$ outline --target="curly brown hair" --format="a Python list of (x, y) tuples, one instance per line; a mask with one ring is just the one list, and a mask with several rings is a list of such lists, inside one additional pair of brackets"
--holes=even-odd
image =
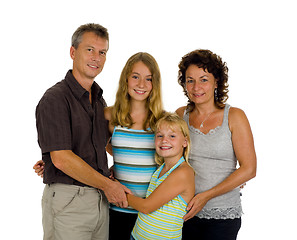
[(188, 111), (193, 111), (195, 105), (190, 99), (187, 93), (186, 88), (186, 71), (190, 65), (195, 65), (200, 68), (202, 68), (212, 74), (217, 81), (217, 88), (215, 91), (215, 95), (214, 100), (217, 107), (222, 108), (224, 107), (226, 102), (228, 98), (228, 68), (225, 62), (223, 62), (221, 57), (215, 54), (209, 50), (198, 49), (191, 52), (183, 56), (178, 66), (179, 67), (178, 78), (178, 82), (183, 88), (184, 93), (188, 99)]

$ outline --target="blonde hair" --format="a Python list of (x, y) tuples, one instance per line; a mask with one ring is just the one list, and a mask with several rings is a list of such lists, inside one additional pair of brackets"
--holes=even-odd
[(163, 107), (161, 95), (161, 77), (159, 67), (156, 61), (150, 54), (143, 52), (139, 52), (130, 57), (127, 61), (123, 69), (120, 77), (118, 89), (116, 95), (116, 99), (112, 111), (111, 123), (115, 126), (119, 125), (130, 128), (134, 124), (130, 114), (130, 100), (131, 98), (128, 93), (128, 78), (132, 71), (134, 64), (141, 61), (148, 67), (152, 75), (152, 89), (149, 96), (147, 100), (146, 106), (148, 110), (148, 115), (146, 120), (143, 125), (143, 129), (146, 130), (149, 125), (152, 131), (155, 129), (155, 125), (157, 121), (161, 116), (163, 111)]
[[(191, 141), (190, 139), (188, 126), (186, 122), (179, 116), (175, 113), (165, 112), (167, 113), (164, 113), (163, 117), (160, 118), (156, 124), (156, 132), (160, 129), (161, 125), (165, 123), (166, 124), (171, 128), (178, 127), (184, 136), (187, 140), (187, 145), (184, 149), (183, 153), (183, 157), (184, 157), (186, 162), (189, 164), (188, 162), (188, 158), (190, 150)], [(155, 162), (159, 165), (163, 164), (164, 162), (164, 158), (158, 155), (156, 151), (155, 156)]]

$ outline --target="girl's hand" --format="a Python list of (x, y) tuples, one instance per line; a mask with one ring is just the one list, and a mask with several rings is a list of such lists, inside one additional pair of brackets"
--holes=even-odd
[(34, 172), (38, 174), (37, 175), (43, 178), (44, 168), (45, 162), (44, 164), (43, 160), (38, 160), (40, 161), (37, 161), (35, 165), (34, 164), (33, 169), (36, 171)]
[(114, 173), (114, 166), (111, 166), (109, 169), (111, 173), (111, 175), (109, 177), (110, 179), (115, 180)]
[(204, 206), (205, 206), (208, 201), (208, 200), (205, 195), (205, 193), (199, 193), (201, 194), (197, 194), (188, 204), (187, 209), (188, 213), (183, 217), (184, 221), (186, 221), (190, 219), (196, 215), (197, 213), (201, 211)]

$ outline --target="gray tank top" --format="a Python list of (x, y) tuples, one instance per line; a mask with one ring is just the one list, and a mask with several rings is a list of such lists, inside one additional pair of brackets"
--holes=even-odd
[[(206, 134), (203, 133), (189, 124), (189, 113), (184, 112), (184, 119), (187, 123), (190, 131), (191, 145), (191, 149), (189, 157), (189, 162), (196, 172), (195, 179), (195, 194), (203, 192), (210, 189), (220, 183), (236, 170), (237, 160), (233, 148), (228, 121), (228, 117), (230, 105), (226, 104), (224, 111), (224, 116), (222, 125), (211, 130)], [(240, 194), (240, 189), (239, 187), (227, 193), (210, 200), (200, 212), (196, 215), (200, 218), (228, 219), (232, 219), (241, 217), (242, 213)]]

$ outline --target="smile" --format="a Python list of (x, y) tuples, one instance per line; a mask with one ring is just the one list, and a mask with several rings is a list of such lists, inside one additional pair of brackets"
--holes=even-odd
[(205, 95), (204, 93), (200, 94), (193, 94), (193, 96), (197, 98), (201, 97)]
[(173, 147), (171, 147), (164, 146), (159, 148), (162, 150), (168, 150), (172, 148)]
[(94, 69), (98, 69), (99, 67), (94, 65), (88, 64), (89, 67)]
[(134, 90), (137, 94), (141, 94), (142, 95), (146, 93), (146, 91), (143, 91), (134, 89)]

